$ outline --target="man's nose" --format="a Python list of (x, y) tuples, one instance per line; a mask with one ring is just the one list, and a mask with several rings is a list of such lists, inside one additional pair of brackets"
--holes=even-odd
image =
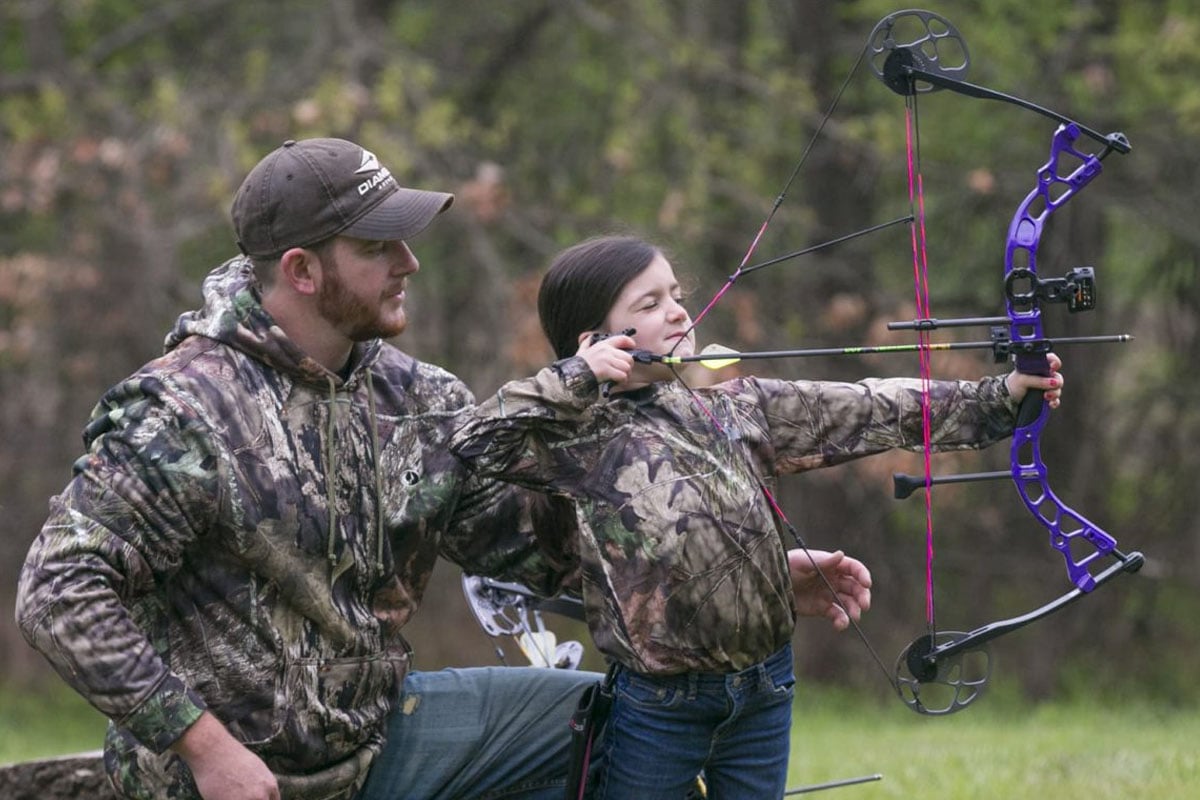
[(419, 261), (405, 241), (396, 241), (393, 256), (393, 262), (397, 271), (403, 274), (409, 274), (417, 272), (420, 266)]

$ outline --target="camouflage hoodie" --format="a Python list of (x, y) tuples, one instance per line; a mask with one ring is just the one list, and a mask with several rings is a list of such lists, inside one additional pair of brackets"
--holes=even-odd
[[(691, 671), (726, 673), (757, 664), (789, 641), (793, 631), (794, 607), (781, 527), (759, 485), (774, 490), (777, 475), (833, 465), (893, 448), (922, 447), (921, 382), (907, 379), (867, 380), (856, 383), (738, 379), (696, 391), (716, 424), (678, 382), (662, 382), (599, 402), (595, 377), (581, 357), (560, 361), (531, 378), (506, 384), (455, 437), (452, 449), (478, 472), (573, 500), (587, 620), (597, 648), (632, 671), (662, 675)], [(932, 383), (933, 442), (941, 450), (983, 447), (1013, 432), (1016, 411), (1002, 377), (977, 381)], [(564, 548), (572, 545), (553, 541), (547, 547)]]
[(521, 506), (511, 486), (471, 481), (445, 446), (474, 400), (459, 379), (377, 340), (357, 346), (345, 381), (301, 353), (260, 306), (248, 261), (238, 258), (215, 270), (204, 283), (205, 308), (182, 316), (166, 339), (165, 354), (110, 390), (96, 408), (84, 434), (86, 450), (30, 552), (20, 578), (16, 618), (27, 639), (49, 659), (60, 675), (110, 719), (105, 761), (120, 794), (136, 798), (194, 798), (197, 792), (183, 763), (167, 749), (207, 707), (277, 773), (286, 798), (349, 798), (362, 782), (384, 735), (384, 723), (410, 659), (401, 628), (416, 610), (439, 552), (473, 571), (532, 584), (554, 580), (518, 523)]

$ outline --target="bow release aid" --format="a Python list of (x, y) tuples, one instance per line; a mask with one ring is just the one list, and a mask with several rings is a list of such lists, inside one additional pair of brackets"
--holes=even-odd
[[(627, 328), (622, 331), (615, 333), (611, 333), (594, 332), (590, 338), (590, 344), (594, 345), (598, 342), (616, 335), (633, 336), (636, 332), (636, 328)], [(603, 398), (608, 398), (613, 385), (613, 381), (606, 381), (600, 385), (600, 393)]]

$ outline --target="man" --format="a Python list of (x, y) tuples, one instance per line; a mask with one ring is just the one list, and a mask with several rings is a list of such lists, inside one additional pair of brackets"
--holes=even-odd
[[(109, 718), (104, 762), (119, 796), (134, 798), (291, 798), (560, 797), (567, 769), (568, 719), (580, 694), (598, 676), (561, 670), (494, 668), (410, 673), (410, 650), (400, 630), (417, 609), (438, 554), (476, 572), (553, 592), (570, 569), (534, 547), (522, 496), (501, 484), (469, 480), (445, 444), (474, 401), (460, 380), (381, 341), (406, 329), (406, 281), (420, 266), (407, 243), (451, 204), (453, 195), (403, 188), (369, 151), (342, 139), (286, 141), (251, 170), (234, 199), (232, 217), (242, 252), (204, 280), (205, 308), (182, 315), (166, 338), (165, 353), (104, 394), (84, 432), (87, 451), (30, 551), (18, 588), (17, 619), (25, 636), (72, 686)], [(860, 563), (825, 554), (853, 616), (869, 603), (869, 577)], [(797, 600), (802, 609), (846, 625), (844, 617), (797, 561)]]

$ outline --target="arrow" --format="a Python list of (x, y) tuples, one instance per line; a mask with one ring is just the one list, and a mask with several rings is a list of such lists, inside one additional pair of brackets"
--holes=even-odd
[(653, 363), (677, 364), (697, 363), (711, 370), (716, 370), (733, 365), (743, 360), (755, 360), (785, 358), (908, 353), (907, 352), (989, 349), (1005, 356), (1013, 352), (1036, 349), (1046, 353), (1051, 346), (1081, 344), (1124, 343), (1134, 339), (1130, 333), (1092, 336), (1064, 337), (1038, 342), (1015, 343), (991, 341), (980, 341), (933, 343), (925, 345), (914, 343), (890, 345), (864, 345), (840, 347), (766, 351), (740, 352), (719, 344), (711, 344), (702, 349), (701, 353), (693, 356), (678, 356), (654, 354), (643, 350), (629, 351), (636, 362)]

